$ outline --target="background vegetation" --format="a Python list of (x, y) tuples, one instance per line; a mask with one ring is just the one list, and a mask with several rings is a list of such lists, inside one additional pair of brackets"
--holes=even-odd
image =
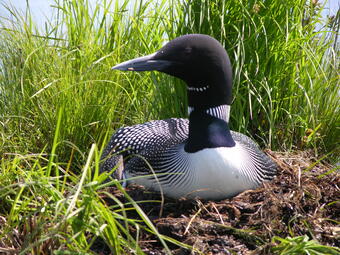
[(312, 149), (321, 158), (327, 157), (335, 162), (338, 158), (339, 118), (339, 13), (320, 26), (322, 5), (316, 1), (297, 0), (273, 1), (210, 0), (190, 1), (113, 1), (105, 0), (91, 7), (87, 0), (54, 1), (56, 21), (48, 23), (43, 29), (34, 26), (29, 10), (23, 15), (12, 8), (6, 7), (13, 15), (13, 21), (0, 18), (0, 155), (0, 221), (6, 222), (0, 229), (0, 239), (5, 236), (8, 243), (15, 247), (13, 233), (9, 235), (11, 229), (19, 229), (31, 234), (22, 238), (22, 252), (54, 247), (60, 247), (60, 242), (72, 249), (88, 251), (95, 239), (87, 239), (87, 233), (101, 237), (118, 254), (127, 249), (139, 253), (137, 242), (138, 236), (130, 236), (127, 225), (140, 226), (137, 222), (124, 218), (124, 210), (135, 208), (147, 223), (144, 227), (158, 234), (138, 206), (132, 200), (128, 206), (117, 203), (113, 209), (105, 207), (100, 197), (101, 183), (106, 177), (97, 173), (100, 150), (114, 130), (121, 126), (170, 117), (186, 117), (187, 108), (185, 88), (181, 81), (156, 73), (124, 73), (111, 71), (110, 67), (119, 62), (156, 51), (165, 41), (187, 33), (206, 33), (218, 39), (225, 47), (231, 59), (234, 73), (234, 98), (231, 115), (231, 129), (250, 135), (263, 146), (275, 150)]

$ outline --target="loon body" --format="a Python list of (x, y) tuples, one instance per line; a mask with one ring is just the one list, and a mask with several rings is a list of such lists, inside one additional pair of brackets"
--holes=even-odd
[(101, 167), (101, 171), (110, 171), (117, 167), (115, 177), (139, 184), (151, 189), (163, 192), (167, 196), (175, 198), (185, 197), (192, 198), (198, 197), (204, 199), (221, 199), (233, 196), (245, 190), (256, 188), (264, 181), (272, 179), (276, 172), (276, 164), (259, 149), (258, 145), (248, 137), (238, 132), (230, 131), (228, 125), (231, 100), (232, 74), (228, 55), (218, 41), (207, 35), (193, 34), (179, 37), (171, 41), (154, 54), (127, 61), (117, 65), (113, 69), (128, 71), (147, 71), (156, 70), (179, 78), (185, 81), (187, 85), (189, 112), (189, 119), (174, 119), (158, 120), (119, 129), (112, 137), (102, 156), (104, 162)]

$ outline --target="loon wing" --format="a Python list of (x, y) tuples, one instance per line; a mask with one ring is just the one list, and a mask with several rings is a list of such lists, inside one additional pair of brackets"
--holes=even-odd
[[(142, 124), (120, 128), (112, 137), (102, 155), (102, 161), (105, 161), (101, 166), (101, 171), (110, 171), (117, 166), (114, 176), (118, 179), (122, 178), (122, 172), (126, 171), (130, 177), (144, 175), (161, 174), (167, 174), (158, 178), (162, 182), (169, 183), (180, 179), (179, 175), (176, 176), (176, 169), (186, 169), (190, 168), (182, 157), (180, 151), (183, 151), (183, 146), (188, 137), (189, 129), (189, 121), (186, 119), (171, 118), (171, 119), (152, 121)], [(247, 136), (237, 132), (231, 131), (232, 138), (245, 150), (247, 157), (245, 158), (244, 171), (255, 183), (260, 183), (264, 180), (270, 180), (276, 174), (276, 165), (265, 153), (261, 151), (258, 145)], [(174, 170), (169, 176), (169, 167)]]
[(252, 168), (248, 169), (243, 169), (251, 176), (256, 177), (255, 182), (261, 183), (264, 181), (268, 181), (272, 179), (275, 175), (277, 170), (277, 166), (272, 159), (261, 150), (257, 143), (256, 143), (249, 137), (239, 132), (231, 131), (232, 136), (235, 141), (242, 145), (242, 147), (246, 150), (248, 157), (248, 161), (253, 163), (251, 165)]
[[(109, 171), (118, 166), (118, 171), (115, 175), (116, 179), (121, 179), (121, 166), (124, 165), (130, 160), (131, 156), (136, 155), (143, 154), (144, 151), (159, 147), (166, 148), (174, 145), (183, 143), (188, 137), (189, 127), (189, 123), (188, 119), (174, 118), (152, 121), (137, 125), (120, 128), (111, 138), (108, 144), (104, 150), (101, 159), (102, 163), (100, 172)], [(123, 159), (123, 164), (119, 163)]]

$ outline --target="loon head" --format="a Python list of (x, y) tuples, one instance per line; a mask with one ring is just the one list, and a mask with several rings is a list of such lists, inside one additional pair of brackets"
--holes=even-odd
[(230, 61), (227, 53), (221, 44), (215, 39), (207, 35), (199, 34), (190, 34), (176, 38), (165, 45), (155, 53), (145, 56), (126, 61), (111, 68), (126, 71), (149, 71), (156, 70), (181, 79), (186, 82), (187, 86), (189, 107), (197, 109), (207, 109), (221, 105), (230, 105), (232, 100), (232, 74)]

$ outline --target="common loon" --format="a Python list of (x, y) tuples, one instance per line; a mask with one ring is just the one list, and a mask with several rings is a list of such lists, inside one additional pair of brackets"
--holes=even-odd
[(126, 71), (149, 71), (156, 70), (181, 79), (187, 84), (187, 88), (189, 120), (176, 118), (158, 120), (121, 128), (113, 135), (102, 155), (101, 171), (110, 171), (116, 167), (115, 177), (139, 184), (153, 190), (160, 191), (166, 196), (174, 198), (186, 197), (217, 200), (231, 197), (243, 191), (256, 188), (264, 181), (272, 179), (276, 172), (276, 164), (265, 154), (259, 149), (258, 145), (245, 135), (230, 130), (228, 125), (230, 106), (232, 99), (232, 74), (230, 60), (225, 50), (217, 40), (207, 35), (197, 34), (190, 34), (175, 38), (155, 53), (124, 62), (113, 67), (112, 69)]

